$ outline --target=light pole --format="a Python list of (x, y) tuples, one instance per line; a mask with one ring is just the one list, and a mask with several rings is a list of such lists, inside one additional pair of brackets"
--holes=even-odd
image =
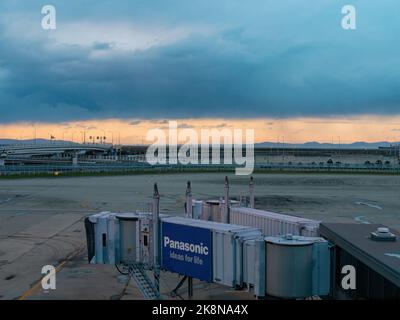
[(103, 135), (101, 138), (101, 143), (104, 144), (105, 144), (106, 138), (106, 134), (105, 130), (102, 129)]
[(230, 208), (229, 193), (229, 183), (227, 175), (225, 178), (224, 191), (224, 203), (225, 201), (223, 208), (223, 223), (229, 223), (229, 212)]
[(114, 132), (113, 131), (109, 131), (107, 132), (111, 133), (112, 138), (111, 143), (112, 141), (112, 145), (114, 145)]
[(250, 201), (250, 207), (254, 209), (255, 205), (254, 190), (254, 180), (252, 176), (251, 176), (249, 184)]
[(157, 184), (155, 182), (154, 186), (153, 201), (152, 223), (153, 227), (153, 247), (154, 269), (154, 284), (158, 294), (159, 292), (160, 267), (159, 260), (159, 223), (159, 205), (160, 197)]
[(87, 143), (86, 142), (86, 132), (85, 131), (81, 131), (83, 144)]
[(193, 211), (191, 186), (191, 182), (189, 181), (187, 182), (186, 195), (186, 216), (189, 218), (193, 218)]

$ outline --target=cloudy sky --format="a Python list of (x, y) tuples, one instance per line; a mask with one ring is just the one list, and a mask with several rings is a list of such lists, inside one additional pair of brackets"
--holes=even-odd
[[(395, 140), (400, 127), (400, 6), (397, 0), (346, 0), (251, 0), (247, 1), (227, 0), (88, 0), (50, 1), (57, 9), (57, 30), (42, 30), (41, 25), (43, 0), (1, 0), (0, 5), (0, 136), (21, 136), (22, 127), (28, 122), (46, 128), (59, 125), (58, 131), (65, 131), (64, 126), (85, 125), (95, 128), (110, 122), (130, 124), (153, 120), (154, 125), (161, 119), (182, 119), (182, 123), (200, 124), (207, 119), (218, 119), (215, 124), (253, 122), (265, 129), (259, 138), (273, 141), (280, 135), (296, 136), (295, 131), (304, 130), (312, 123), (326, 121), (334, 124), (335, 131), (320, 137), (302, 137), (307, 140), (326, 140), (329, 135), (344, 135), (347, 140), (370, 140), (374, 138), (362, 134), (363, 129), (354, 137), (344, 126), (366, 121), (376, 140)], [(357, 10), (357, 31), (346, 31), (341, 28), (341, 6), (351, 3)], [(268, 133), (269, 123), (273, 123), (278, 130)], [(387, 127), (381, 126), (387, 120)]]

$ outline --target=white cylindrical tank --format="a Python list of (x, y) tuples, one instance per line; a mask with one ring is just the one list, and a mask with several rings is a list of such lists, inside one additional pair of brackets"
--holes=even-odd
[(192, 211), (193, 215), (193, 219), (200, 219), (202, 215), (203, 211), (203, 201), (199, 200), (193, 200), (192, 203), (193, 203), (193, 207)]
[(95, 255), (92, 256), (91, 263), (106, 264), (115, 264), (118, 259), (119, 243), (115, 242), (119, 235), (118, 221), (115, 218), (113, 214), (109, 212), (102, 212), (97, 214), (91, 215), (88, 220), (93, 224), (92, 237), (94, 236), (94, 251)]
[(222, 220), (222, 216), (220, 206), (220, 201), (218, 200), (207, 200), (206, 203), (208, 207), (210, 220), (216, 222), (221, 222)]
[(265, 237), (266, 245), (266, 294), (272, 296), (282, 298), (303, 298), (312, 296), (312, 280), (313, 242), (300, 237), (288, 235), (281, 237)]
[[(207, 220), (215, 222), (224, 222), (224, 213), (223, 212), (225, 209), (225, 200), (221, 199), (219, 200), (208, 200), (204, 201), (203, 211), (201, 219), (203, 220)], [(229, 202), (230, 208), (239, 206), (239, 202), (236, 200), (230, 200)], [(225, 221), (226, 222), (230, 221), (228, 216), (228, 221)]]

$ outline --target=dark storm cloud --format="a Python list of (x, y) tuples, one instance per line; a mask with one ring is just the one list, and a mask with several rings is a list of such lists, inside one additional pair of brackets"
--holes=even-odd
[[(117, 42), (95, 41), (86, 46), (64, 43), (52, 47), (46, 37), (21, 38), (9, 31), (6, 22), (0, 24), (0, 122), (29, 121), (64, 121), (109, 118), (135, 118), (146, 119), (212, 117), (224, 118), (318, 116), (356, 114), (398, 114), (400, 103), (400, 48), (395, 29), (400, 27), (399, 18), (389, 12), (398, 5), (391, 0), (382, 5), (388, 14), (383, 17), (372, 8), (380, 4), (376, 0), (360, 5), (360, 15), (364, 13), (364, 20), (360, 18), (359, 29), (351, 33), (340, 29), (340, 6), (334, 0), (325, 5), (313, 1), (313, 6), (307, 8), (293, 1), (283, 4), (256, 1), (249, 8), (235, 1), (229, 15), (223, 16), (222, 6), (208, 16), (200, 17), (205, 5), (198, 3), (198, 17), (193, 9), (173, 11), (167, 9), (167, 16), (158, 17), (142, 3), (136, 10), (148, 17), (151, 23), (160, 20), (168, 27), (181, 23), (186, 27), (192, 22), (196, 25), (203, 21), (213, 30), (206, 34), (191, 32), (177, 40), (136, 50), (119, 50)], [(100, 4), (97, 15), (103, 17), (108, 7)], [(123, 5), (112, 19), (124, 18)], [(171, 1), (176, 8), (186, 7), (183, 2)], [(83, 14), (80, 10), (78, 17), (84, 21)], [(239, 20), (242, 8), (246, 14)], [(366, 17), (370, 19), (371, 25), (365, 22)], [(72, 12), (68, 18), (73, 20)], [(260, 17), (260, 8), (264, 15)]]

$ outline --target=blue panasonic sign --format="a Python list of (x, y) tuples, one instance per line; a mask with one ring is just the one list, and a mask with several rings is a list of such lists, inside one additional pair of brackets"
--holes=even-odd
[(202, 228), (166, 222), (162, 222), (162, 267), (169, 271), (181, 274), (209, 282), (212, 281), (212, 235), (210, 230)]

